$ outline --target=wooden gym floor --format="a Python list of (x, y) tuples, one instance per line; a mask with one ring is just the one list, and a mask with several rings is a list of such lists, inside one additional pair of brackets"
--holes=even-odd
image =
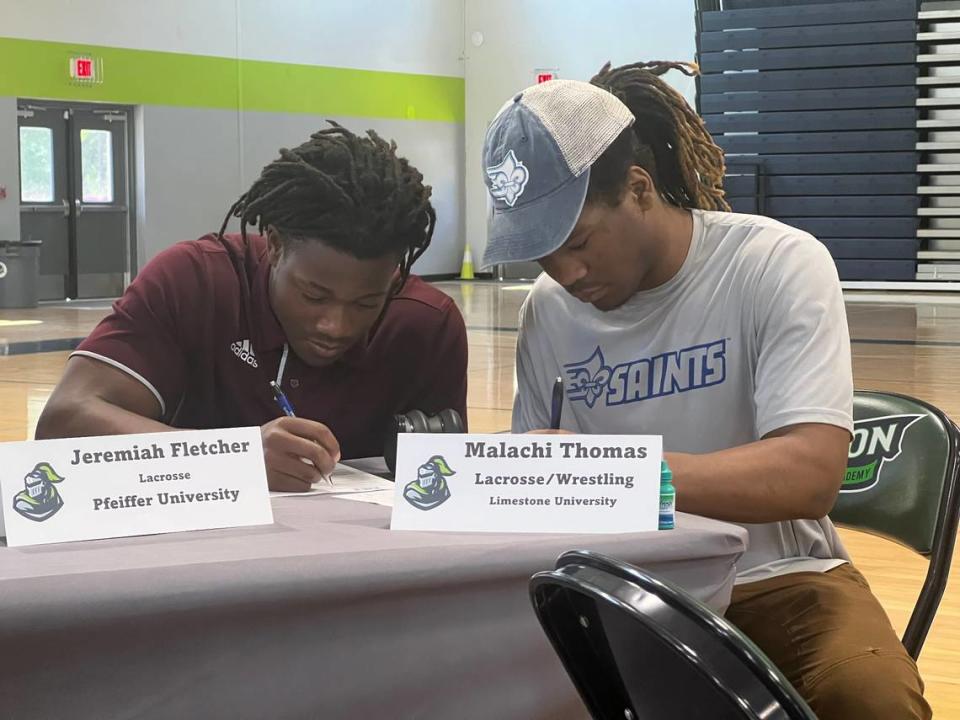
[[(960, 298), (942, 296), (907, 299), (886, 298), (883, 303), (866, 303), (855, 295), (849, 297), (847, 306), (851, 332), (856, 388), (901, 392), (934, 403), (952, 417), (960, 420)], [(107, 303), (79, 301), (68, 305), (44, 306), (36, 310), (0, 310), (0, 442), (31, 438), (41, 410), (61, 372), (69, 351), (108, 311)], [(473, 432), (508, 429), (513, 392), (513, 370), (518, 310), (529, 288), (527, 284), (450, 282), (437, 284), (457, 300), (465, 317), (470, 339), (469, 420)], [(895, 544), (860, 533), (841, 530), (848, 549), (887, 610), (898, 633), (904, 629), (927, 566), (926, 560)], [(960, 718), (960, 590), (957, 586), (960, 560), (954, 560), (954, 580), (950, 583), (919, 662), (929, 699), (937, 718)]]

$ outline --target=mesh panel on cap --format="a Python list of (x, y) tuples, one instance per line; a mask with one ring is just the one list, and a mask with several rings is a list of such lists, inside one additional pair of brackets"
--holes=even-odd
[(571, 172), (578, 176), (593, 164), (626, 127), (633, 123), (634, 117), (627, 107), (615, 96), (589, 83), (570, 80), (556, 79), (529, 88), (523, 92), (521, 102), (540, 120), (556, 141)]

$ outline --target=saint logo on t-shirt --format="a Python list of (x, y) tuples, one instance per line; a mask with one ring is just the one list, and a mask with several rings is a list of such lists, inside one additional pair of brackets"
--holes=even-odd
[(565, 365), (564, 369), (570, 381), (567, 391), (570, 402), (583, 401), (591, 409), (602, 396), (607, 406), (616, 406), (722, 384), (726, 378), (727, 340), (719, 340), (629, 361), (612, 367), (607, 366), (602, 349), (599, 345), (587, 360)]

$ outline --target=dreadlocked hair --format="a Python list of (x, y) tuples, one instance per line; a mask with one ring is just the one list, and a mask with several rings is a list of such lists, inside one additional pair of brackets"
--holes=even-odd
[(312, 134), (309, 141), (293, 149), (281, 149), (279, 158), (267, 165), (247, 192), (240, 196), (227, 213), (219, 232), (221, 242), (231, 217), (239, 218), (241, 235), (246, 239), (247, 225), (256, 227), (262, 235), (268, 227), (274, 227), (285, 243), (314, 239), (359, 259), (372, 259), (395, 253), (399, 256), (401, 281), (406, 280), (414, 263), (429, 247), (437, 218), (430, 202), (431, 187), (423, 184), (423, 175), (404, 158), (397, 155), (395, 141), (387, 142), (371, 129), (362, 137), (329, 120), (331, 126)]
[(634, 124), (620, 135), (592, 166), (587, 200), (599, 200), (615, 205), (621, 199), (630, 165), (638, 165), (649, 172), (659, 192), (666, 201), (678, 207), (730, 211), (722, 190), (725, 167), (723, 151), (716, 145), (701, 119), (681, 94), (659, 77), (673, 68), (689, 76), (699, 75), (699, 67), (692, 63), (652, 61), (612, 68), (609, 62), (591, 79), (592, 84), (610, 92), (624, 103), (636, 118)]

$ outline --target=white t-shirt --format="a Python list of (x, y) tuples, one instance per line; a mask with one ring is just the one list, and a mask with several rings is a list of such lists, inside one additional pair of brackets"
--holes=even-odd
[[(802, 423), (824, 423), (852, 430), (853, 388), (849, 337), (843, 298), (835, 266), (826, 248), (809, 234), (765, 217), (693, 210), (693, 237), (687, 257), (677, 275), (661, 287), (638, 293), (614, 311), (604, 312), (577, 300), (545, 274), (537, 280), (521, 311), (517, 358), (518, 389), (513, 412), (513, 432), (549, 427), (550, 398), (554, 379), (559, 375), (567, 381), (562, 428), (584, 434), (662, 434), (666, 451), (702, 454), (751, 443), (782, 427)], [(750, 546), (738, 565), (738, 584), (789, 572), (827, 570), (849, 559), (830, 521), (825, 519), (747, 525)]]

